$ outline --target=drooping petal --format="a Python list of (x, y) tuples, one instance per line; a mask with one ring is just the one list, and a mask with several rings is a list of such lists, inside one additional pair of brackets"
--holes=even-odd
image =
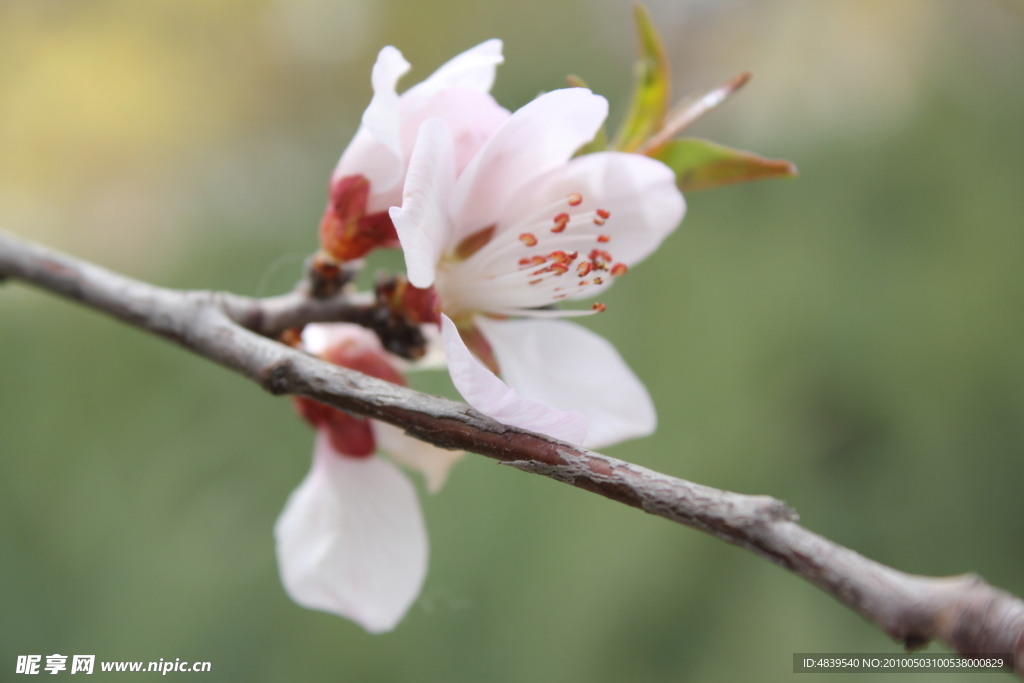
[(407, 72), (410, 66), (398, 49), (387, 45), (380, 52), (373, 68), (371, 79), (375, 95), (362, 116), (362, 124), (351, 142), (343, 153), (332, 175), (333, 181), (349, 175), (362, 175), (370, 181), (370, 195), (367, 205), (367, 212), (372, 213), (387, 209), (393, 198), (397, 198), (404, 169), (404, 158), (401, 142), (399, 99), (396, 89), (399, 78)]
[(495, 79), (496, 66), (504, 61), (502, 54), (502, 42), (497, 39), (490, 39), (456, 56), (441, 66), (428, 78), (402, 94), (402, 107), (407, 111), (416, 109), (424, 104), (437, 93), (448, 88), (466, 88), (485, 93), (490, 91)]
[(396, 466), (378, 457), (356, 459), (341, 456), (331, 450), (327, 437), (318, 432), (313, 467), (305, 479), (291, 495), (275, 525), (279, 569), (286, 592), (297, 603), (305, 607), (334, 613), (352, 620), (371, 633), (389, 632), (398, 624), (418, 595), (426, 575), (428, 553), (426, 532), (414, 487)]
[(390, 208), (390, 216), (396, 228), (404, 253), (409, 281), (415, 286), (425, 290), (433, 284), (438, 261), (448, 242), (451, 230), (449, 207), (451, 189), (455, 181), (455, 170), (451, 136), (447, 124), (436, 118), (423, 122), (410, 162), (402, 197), (402, 206)]
[(599, 448), (653, 433), (656, 427), (656, 413), (648, 392), (617, 351), (606, 339), (576, 324), (560, 320), (520, 320), (498, 321), (479, 316), (474, 320), (490, 343), (500, 366), (504, 380), (521, 395), (528, 396), (560, 410), (580, 411), (589, 420), (589, 428), (584, 445), (590, 448)]
[(466, 454), (462, 451), (453, 451), (439, 448), (406, 435), (401, 429), (380, 421), (371, 421), (380, 451), (387, 454), (392, 460), (422, 473), (425, 477), (428, 491), (435, 493), (440, 490), (447, 478), (450, 468)]
[(538, 400), (522, 396), (505, 384), (470, 353), (453, 322), (446, 316), (442, 315), (442, 335), (452, 380), (462, 396), (472, 407), (502, 423), (545, 434), (578, 445), (584, 442), (587, 434), (587, 419), (579, 412), (558, 410)]
[(456, 240), (491, 224), (498, 224), (499, 228), (509, 227), (501, 219), (511, 203), (517, 200), (520, 188), (537, 176), (565, 163), (579, 147), (593, 138), (607, 114), (607, 100), (582, 88), (570, 88), (546, 93), (516, 111), (491, 137), (462, 173), (454, 190), (453, 213), (459, 232), (452, 237)]

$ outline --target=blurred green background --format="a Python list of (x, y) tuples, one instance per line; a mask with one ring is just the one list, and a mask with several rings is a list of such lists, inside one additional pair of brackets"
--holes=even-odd
[[(650, 6), (672, 54), (677, 95), (714, 85), (747, 68), (756, 75), (745, 91), (694, 127), (693, 133), (798, 163), (802, 177), (692, 194), (687, 218), (662, 249), (604, 297), (610, 311), (587, 322), (616, 343), (653, 395), (662, 421), (656, 436), (609, 449), (610, 454), (701, 483), (786, 499), (811, 529), (899, 569), (937, 575), (976, 570), (994, 584), (1024, 595), (1024, 23), (1019, 0), (832, 0), (659, 0)], [(270, 529), (288, 494), (307, 471), (312, 436), (287, 403), (200, 358), (51, 296), (14, 284), (0, 288), (0, 678), (13, 681), (17, 654), (95, 654), (99, 660), (208, 660), (213, 681), (789, 681), (792, 652), (896, 652), (898, 645), (824, 594), (742, 550), (584, 492), (467, 456), (440, 495), (422, 497), (431, 537), (431, 569), (422, 597), (394, 634), (373, 637), (345, 620), (295, 607), (279, 588)], [(624, 111), (635, 47), (627, 1), (301, 0), (0, 0), (0, 226), (158, 284), (266, 295), (289, 289), (315, 242), (328, 176), (370, 97), (369, 69), (381, 45), (396, 44), (415, 66), (402, 85), (412, 85), (454, 54), (490, 37), (504, 38), (506, 58), (493, 93), (513, 110), (574, 72), (611, 100), (613, 120)], [(920, 676), (872, 676), (871, 681), (921, 680)], [(420, 386), (442, 390), (437, 375)]]

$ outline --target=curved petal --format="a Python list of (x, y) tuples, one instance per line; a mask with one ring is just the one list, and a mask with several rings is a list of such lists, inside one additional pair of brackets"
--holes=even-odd
[(502, 40), (490, 39), (456, 56), (441, 66), (427, 79), (406, 91), (401, 97), (403, 109), (411, 111), (421, 106), (438, 92), (448, 88), (467, 88), (485, 93), (490, 91), (495, 79), (496, 66), (504, 61), (502, 54)]
[(590, 425), (584, 445), (590, 448), (599, 448), (653, 433), (656, 427), (656, 412), (647, 390), (626, 364), (616, 349), (604, 338), (576, 324), (560, 320), (525, 320), (497, 321), (478, 316), (474, 321), (490, 343), (508, 385), (523, 395), (529, 396), (561, 410), (575, 410), (586, 416)]
[(549, 435), (557, 439), (580, 445), (587, 436), (587, 419), (580, 413), (557, 410), (537, 400), (520, 396), (491, 372), (470, 353), (453, 322), (446, 316), (442, 314), (442, 335), (452, 380), (462, 396), (472, 407), (502, 423)]
[(426, 575), (428, 551), (425, 527), (414, 488), (396, 466), (378, 457), (351, 458), (335, 454), (323, 432), (318, 432), (313, 466), (309, 474), (289, 498), (274, 527), (279, 568), (285, 590), (295, 602), (305, 607), (330, 612), (353, 620), (370, 633), (392, 631), (417, 598)]
[[(558, 246), (566, 251), (579, 250), (584, 254), (596, 246), (611, 253), (615, 261), (635, 265), (654, 252), (664, 239), (676, 229), (684, 217), (686, 206), (682, 193), (677, 188), (674, 172), (663, 163), (642, 155), (617, 152), (602, 152), (584, 155), (538, 178), (522, 189), (519, 195), (523, 200), (511, 208), (505, 219), (515, 223), (573, 193), (581, 195), (581, 204), (568, 209), (571, 215), (582, 214), (590, 216), (588, 220), (574, 221), (558, 237), (563, 243)], [(595, 212), (600, 209), (608, 213), (608, 218), (594, 222)], [(598, 236), (609, 238), (606, 242), (596, 243)], [(574, 238), (579, 238), (579, 245), (568, 241)]]
[(546, 93), (516, 111), (492, 136), (468, 165), (456, 185), (453, 203), (453, 215), (460, 232), (453, 237), (457, 240), (490, 224), (498, 224), (499, 229), (510, 225), (503, 219), (508, 205), (518, 198), (519, 189), (535, 177), (565, 163), (584, 144), (593, 138), (607, 114), (607, 100), (583, 88), (570, 88)]
[(372, 71), (371, 79), (374, 92), (374, 96), (362, 117), (362, 123), (374, 138), (400, 158), (401, 154), (399, 132), (400, 115), (399, 108), (399, 97), (396, 91), (397, 81), (410, 69), (410, 64), (405, 60), (400, 51), (391, 46), (386, 46), (380, 52)]
[(368, 203), (368, 211), (373, 212), (380, 210), (380, 196), (395, 188), (401, 180), (404, 169), (404, 159), (401, 147), (399, 99), (396, 89), (398, 80), (411, 68), (398, 49), (387, 45), (380, 52), (373, 68), (371, 79), (375, 95), (362, 116), (362, 124), (351, 142), (342, 155), (332, 176), (334, 180), (349, 175), (363, 175), (370, 181), (371, 197)]
[(447, 125), (439, 119), (428, 119), (422, 126), (411, 158), (403, 192), (402, 206), (390, 208), (390, 216), (398, 234), (404, 253), (409, 281), (415, 286), (425, 290), (433, 284), (438, 261), (447, 245), (451, 230), (448, 210), (451, 190), (455, 180), (454, 156), (451, 137)]
[(441, 118), (450, 128), (454, 146), (457, 173), (461, 173), (494, 132), (512, 115), (507, 110), (499, 105), (490, 94), (465, 87), (450, 87), (438, 92), (411, 113), (402, 113), (402, 148), (412, 151), (421, 123), (432, 117)]
[(406, 435), (402, 429), (379, 421), (371, 421), (380, 451), (385, 453), (393, 460), (423, 474), (426, 480), (429, 493), (437, 493), (446, 481), (450, 468), (466, 454), (462, 451), (453, 451), (440, 448)]

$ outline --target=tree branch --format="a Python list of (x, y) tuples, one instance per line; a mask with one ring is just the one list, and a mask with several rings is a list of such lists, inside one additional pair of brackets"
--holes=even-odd
[(960, 653), (1006, 653), (1024, 661), (1024, 602), (971, 574), (941, 578), (910, 575), (884, 566), (797, 525), (797, 515), (782, 502), (768, 496), (752, 496), (706, 487), (499, 423), (458, 402), (431, 396), (330, 364), (265, 337), (308, 322), (359, 321), (368, 315), (368, 304), (340, 293), (320, 300), (301, 288), (285, 296), (259, 300), (216, 292), (170, 290), (137, 281), (0, 231), (0, 281), (15, 278), (81, 303), (174, 342), (247, 377), (271, 393), (301, 395), (360, 416), (381, 420), (403, 428), (408, 434), (443, 448), (467, 450), (490, 457), (513, 467), (561, 481), (710, 534), (748, 550), (798, 575), (836, 598), (912, 649), (937, 639)]

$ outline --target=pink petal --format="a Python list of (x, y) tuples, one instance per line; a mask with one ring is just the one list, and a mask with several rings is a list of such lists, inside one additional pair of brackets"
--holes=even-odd
[(391, 46), (387, 46), (380, 51), (373, 69), (371, 78), (374, 90), (374, 95), (362, 118), (362, 124), (341, 158), (331, 177), (335, 179), (350, 175), (364, 175), (370, 182), (371, 193), (368, 202), (368, 211), (372, 213), (385, 209), (390, 205), (388, 198), (397, 196), (404, 169), (400, 132), (399, 97), (396, 91), (397, 80), (408, 71), (410, 66), (397, 49)]
[(504, 216), (519, 196), (520, 188), (537, 176), (564, 164), (578, 148), (593, 138), (607, 114), (607, 101), (582, 87), (547, 92), (515, 112), (495, 133), (468, 165), (456, 185), (452, 210), (460, 232), (454, 236), (455, 241), (493, 223), (508, 228)]
[[(652, 253), (679, 225), (685, 213), (685, 201), (676, 184), (674, 172), (663, 163), (642, 155), (617, 152), (604, 152), (584, 155), (536, 179), (518, 194), (522, 201), (511, 207), (504, 219), (514, 222), (573, 194), (579, 194), (583, 200), (578, 206), (560, 208), (574, 214), (592, 214), (599, 209), (608, 212), (609, 217), (597, 223), (590, 219), (579, 226), (575, 223), (558, 237), (564, 239), (579, 238), (579, 244), (567, 243), (558, 247), (566, 251), (578, 250), (584, 254), (596, 247), (610, 252), (616, 262), (635, 265)], [(610, 237), (607, 243), (596, 243), (597, 237), (602, 235)], [(553, 235), (537, 235), (542, 243)]]
[(403, 192), (402, 206), (390, 208), (390, 216), (396, 228), (404, 253), (409, 281), (416, 287), (427, 288), (433, 284), (438, 261), (448, 243), (451, 227), (448, 211), (451, 189), (455, 181), (454, 155), (450, 133), (446, 124), (439, 119), (429, 119), (422, 126), (411, 158)]
[(423, 105), (437, 93), (449, 88), (467, 88), (483, 93), (489, 92), (495, 79), (496, 66), (504, 61), (502, 54), (502, 42), (497, 39), (490, 39), (456, 56), (437, 69), (430, 77), (410, 89), (402, 95), (403, 110), (413, 110)]
[(297, 603), (308, 608), (330, 612), (352, 620), (373, 634), (393, 630), (418, 596), (426, 575), (428, 553), (426, 532), (414, 487), (396, 466), (378, 457), (349, 458), (333, 452), (324, 433), (318, 433), (313, 466), (306, 478), (291, 495), (275, 525), (279, 569), (286, 592)]
[(446, 316), (442, 314), (442, 336), (451, 376), (456, 387), (465, 400), (475, 409), (502, 423), (545, 434), (557, 439), (578, 445), (582, 443), (587, 434), (587, 419), (580, 413), (557, 410), (537, 400), (520, 396), (492, 373), (470, 353), (453, 322)]
[(379, 449), (393, 460), (405, 466), (418, 471), (425, 476), (428, 492), (435, 493), (440, 490), (447, 478), (450, 468), (466, 454), (462, 451), (453, 451), (439, 448), (406, 435), (402, 429), (379, 421), (371, 421)]
[(522, 320), (498, 321), (478, 316), (475, 322), (490, 343), (508, 385), (524, 396), (528, 396), (560, 410), (573, 410), (585, 415), (590, 425), (584, 445), (590, 448), (599, 448), (653, 433), (656, 427), (656, 413), (648, 392), (617, 351), (606, 339), (576, 324), (560, 320)]
[(400, 116), (399, 111), (399, 99), (396, 90), (398, 80), (409, 70), (410, 64), (405, 60), (400, 51), (390, 45), (381, 50), (373, 68), (371, 77), (374, 93), (373, 99), (363, 114), (362, 123), (374, 138), (400, 158), (401, 154), (399, 131)]
[(384, 353), (383, 348), (376, 334), (364, 327), (351, 323), (315, 323), (304, 326), (301, 337), (304, 349), (315, 356), (325, 352), (329, 347), (341, 344), (355, 344), (357, 348), (367, 351)]
[(421, 123), (429, 118), (440, 118), (449, 126), (454, 144), (456, 167), (456, 172), (460, 174), (481, 148), (494, 133), (512, 115), (499, 105), (490, 94), (465, 87), (451, 87), (438, 92), (414, 111), (402, 115), (402, 145), (404, 150), (412, 150)]

